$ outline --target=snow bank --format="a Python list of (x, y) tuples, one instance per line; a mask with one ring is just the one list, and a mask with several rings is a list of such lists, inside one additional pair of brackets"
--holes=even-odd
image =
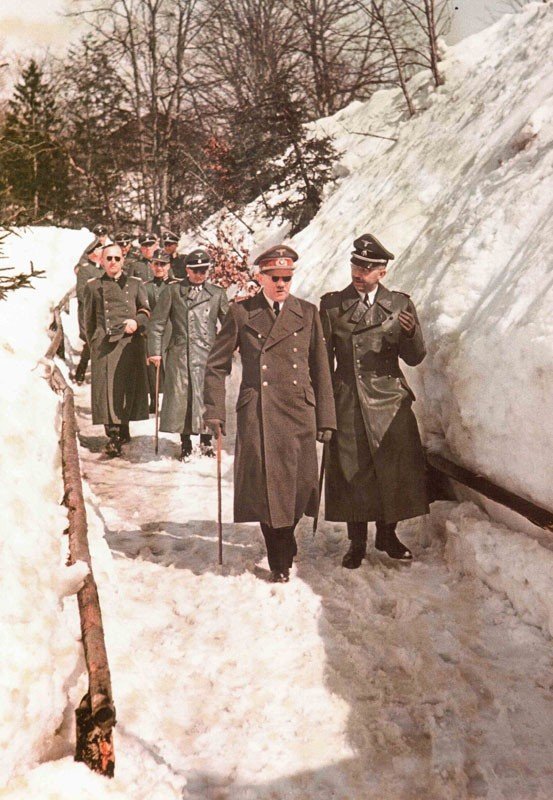
[(43, 378), (44, 368), (36, 365), (50, 344), (47, 333), (51, 308), (74, 282), (73, 266), (90, 237), (89, 231), (65, 231), (35, 228), (9, 237), (3, 248), (6, 259), (0, 262), (0, 266), (14, 266), (17, 272), (29, 270), (29, 261), (33, 261), (36, 269), (46, 269), (46, 277), (35, 281), (36, 290), (20, 289), (0, 303), (0, 390), (3, 481), (0, 487), (1, 526), (0, 561), (2, 565), (2, 601), (0, 605), (0, 638), (3, 661), (0, 676), (0, 706), (2, 713), (0, 732), (0, 785), (13, 774), (40, 760), (51, 748), (56, 730), (62, 722), (71, 675), (79, 667), (79, 648), (63, 609), (62, 597), (77, 588), (83, 576), (82, 564), (69, 570), (64, 566), (66, 550), (63, 532), (67, 525), (66, 511), (59, 505), (63, 494), (58, 443), (59, 429), (58, 400)]
[[(368, 229), (396, 254), (385, 284), (412, 294), (422, 320), (429, 353), (423, 365), (408, 372), (418, 397), (416, 411), (427, 443), (516, 492), (553, 509), (553, 490), (549, 476), (553, 446), (553, 285), (550, 268), (553, 257), (553, 73), (550, 67), (550, 46), (553, 35), (553, 5), (533, 4), (521, 14), (505, 16), (500, 22), (446, 51), (443, 69), (446, 84), (435, 89), (427, 72), (417, 75), (409, 84), (419, 114), (408, 120), (400, 90), (378, 92), (368, 103), (355, 102), (330, 118), (314, 123), (317, 129), (335, 136), (336, 147), (344, 153), (335, 171), (341, 176), (337, 186), (327, 188), (327, 197), (314, 221), (291, 241), (301, 256), (293, 291), (315, 302), (326, 291), (342, 288), (349, 282), (351, 241)], [(251, 245), (253, 255), (287, 234), (287, 226), (265, 225), (259, 205), (253, 204), (243, 216), (255, 231)], [(369, 133), (397, 140), (374, 138)]]

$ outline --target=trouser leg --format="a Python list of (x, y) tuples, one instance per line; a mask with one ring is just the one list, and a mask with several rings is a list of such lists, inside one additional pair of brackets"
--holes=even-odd
[(75, 374), (75, 379), (77, 383), (81, 383), (84, 381), (87, 368), (90, 358), (90, 350), (89, 346), (87, 342), (85, 342), (82, 349), (79, 363), (76, 369)]
[(201, 445), (210, 446), (212, 441), (212, 434), (208, 433), (204, 433), (200, 434), (200, 443)]
[[(121, 438), (121, 431), (122, 425), (112, 423), (104, 425), (106, 435), (110, 438)], [(128, 430), (128, 424), (127, 427)]]
[(261, 523), (261, 528), (266, 544), (269, 566), (271, 571), (286, 572), (291, 568), (294, 556), (297, 554), (297, 544), (294, 533), (295, 528), (297, 524), (297, 519), (292, 526), (277, 528), (273, 528), (265, 523)]
[(347, 526), (348, 538), (353, 542), (360, 545), (366, 545), (367, 540), (368, 522), (347, 522)]

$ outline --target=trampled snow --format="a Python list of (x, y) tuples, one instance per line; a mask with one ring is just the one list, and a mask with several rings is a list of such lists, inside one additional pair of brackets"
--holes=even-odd
[[(91, 426), (88, 384), (77, 390), (82, 462), (95, 572), (101, 594), (117, 713), (115, 780), (104, 780), (72, 761), (73, 711), (85, 690), (74, 597), (82, 571), (63, 577), (65, 516), (56, 443), (56, 399), (33, 366), (47, 347), (48, 306), (70, 286), (72, 266), (90, 233), (49, 230), (31, 234), (44, 237), (37, 269), (48, 259), (48, 279), (0, 304), (3, 367), (14, 380), (2, 389), (4, 458), (14, 477), (2, 487), (3, 579), (7, 607), (1, 684), (2, 798), (74, 798), (280, 800), (472, 800), (551, 800), (553, 556), (547, 537), (486, 505), (493, 518), (471, 502), (434, 504), (430, 517), (401, 525), (400, 534), (416, 554), (413, 565), (392, 563), (372, 550), (360, 571), (344, 571), (339, 564), (346, 545), (344, 525), (323, 522), (313, 539), (310, 519), (299, 523), (299, 557), (288, 586), (269, 585), (258, 526), (232, 523), (232, 434), (223, 453), (224, 570), (217, 568), (215, 464), (196, 454), (189, 464), (177, 463), (178, 437), (162, 434), (159, 457), (153, 453), (153, 420), (135, 423), (122, 460), (104, 460), (102, 428)], [(548, 468), (553, 441), (551, 313), (551, 159), (553, 82), (548, 63), (553, 11), (549, 5), (535, 5), (447, 51), (444, 86), (435, 91), (424, 74), (410, 82), (420, 114), (407, 121), (399, 92), (380, 92), (367, 104), (356, 103), (317, 126), (338, 135), (337, 144), (345, 151), (320, 213), (292, 242), (302, 257), (295, 290), (310, 299), (347, 284), (350, 245), (355, 235), (369, 229), (397, 254), (386, 284), (413, 294), (430, 350), (424, 365), (408, 373), (419, 397), (415, 407), (426, 442), (510, 488), (553, 508)], [(257, 251), (278, 239), (286, 230), (266, 223), (250, 209)], [(74, 306), (66, 328), (76, 347)], [(398, 142), (364, 136), (359, 130), (389, 136)]]

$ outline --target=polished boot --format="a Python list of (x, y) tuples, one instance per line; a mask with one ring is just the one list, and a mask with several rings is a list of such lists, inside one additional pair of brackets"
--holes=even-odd
[(348, 522), (347, 525), (350, 542), (349, 548), (342, 560), (342, 566), (349, 569), (354, 569), (359, 568), (366, 553), (367, 537), (367, 523), (363, 522)]
[(212, 444), (212, 434), (200, 434), (200, 451), (201, 455), (211, 458), (214, 458), (216, 454)]
[(411, 552), (398, 538), (395, 532), (396, 527), (396, 523), (385, 523), (377, 521), (376, 525), (375, 548), (380, 551), (386, 552), (389, 557), (397, 560), (410, 561), (413, 557)]
[(129, 423), (122, 423), (120, 426), (120, 440), (121, 444), (128, 444), (131, 440), (130, 432)]
[(108, 437), (108, 441), (104, 448), (104, 453), (111, 458), (116, 457), (121, 455), (121, 446), (120, 425), (105, 425), (105, 432)]
[(189, 435), (185, 434), (181, 434), (181, 450), (179, 460), (186, 462), (190, 460), (190, 457), (192, 453), (192, 443)]

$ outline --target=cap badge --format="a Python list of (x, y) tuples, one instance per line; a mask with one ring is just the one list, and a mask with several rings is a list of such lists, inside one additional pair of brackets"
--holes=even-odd
[(277, 265), (283, 267), (287, 266), (288, 262), (289, 261), (285, 258), (282, 257), (277, 259)]

